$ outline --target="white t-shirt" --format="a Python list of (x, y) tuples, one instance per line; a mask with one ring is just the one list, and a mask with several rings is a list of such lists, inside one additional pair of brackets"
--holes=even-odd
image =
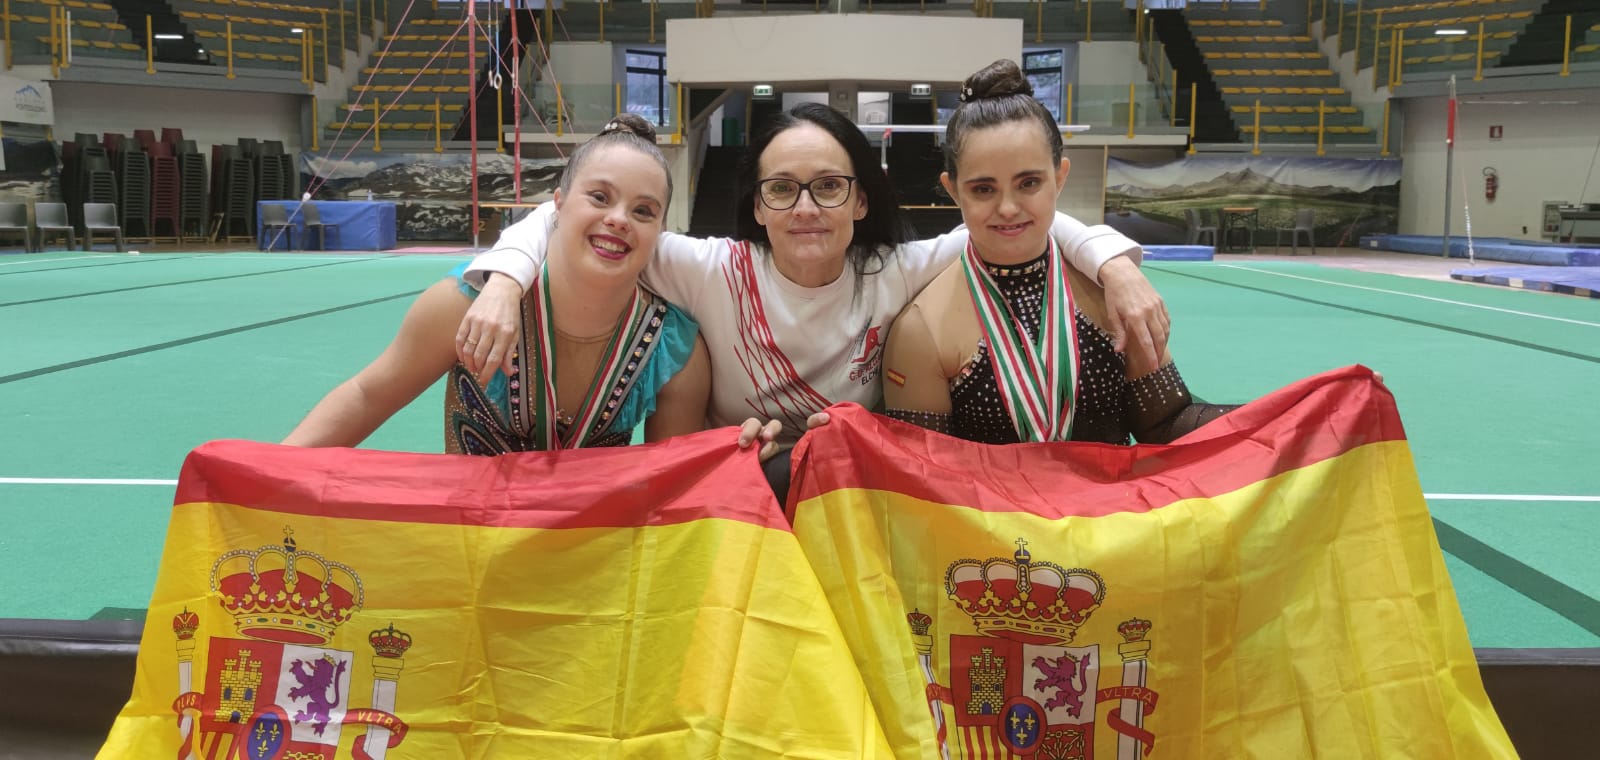
[[(881, 268), (858, 279), (851, 264), (835, 282), (815, 288), (796, 285), (777, 270), (770, 252), (753, 243), (723, 238), (704, 239), (663, 232), (655, 255), (642, 272), (642, 283), (691, 315), (698, 323), (712, 359), (713, 384), (708, 423), (713, 427), (740, 425), (747, 418), (778, 419), (785, 425), (779, 442), (791, 444), (804, 432), (807, 417), (835, 403), (854, 402), (873, 410), (881, 406), (881, 355), (892, 321), (931, 280), (963, 254), (969, 236), (963, 227), (937, 238), (907, 243), (885, 252)], [(481, 287), (491, 272), (499, 272), (515, 278), (526, 291), (543, 262), (555, 205), (545, 204), (503, 232), (495, 248), (476, 257), (464, 273), (469, 283)], [(1139, 245), (1107, 226), (1089, 226), (1058, 212), (1051, 230), (1069, 264), (1096, 280), (1101, 265), (1120, 254), (1141, 262)]]

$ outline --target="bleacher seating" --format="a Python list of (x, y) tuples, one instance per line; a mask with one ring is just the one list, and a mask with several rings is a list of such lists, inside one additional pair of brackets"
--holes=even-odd
[(1319, 120), (1323, 123), (1324, 141), (1342, 144), (1373, 144), (1377, 137), (1361, 111), (1352, 104), (1349, 93), (1328, 58), (1312, 36), (1285, 26), (1281, 20), (1250, 17), (1261, 13), (1258, 6), (1250, 5), (1248, 14), (1237, 9), (1191, 7), (1184, 13), (1201, 53), (1244, 142), (1256, 139), (1256, 103), (1260, 104), (1260, 138), (1263, 143), (1285, 142), (1296, 143), (1316, 142)]
[[(342, 64), (344, 50), (358, 50), (361, 25), (351, 3), (341, 12), (339, 0), (302, 0), (294, 4), (236, 0), (166, 0), (175, 13), (165, 21), (158, 14), (154, 21), (154, 31), (186, 34), (185, 43), (199, 46), (198, 55), (166, 60), (225, 66), (230, 56), (226, 30), (231, 19), (234, 37), (232, 55), (236, 68), (299, 72), (303, 55), (301, 35), (310, 35), (311, 70), (318, 81), (324, 78), (324, 61), (333, 66)], [(10, 7), (13, 64), (47, 64), (51, 62), (51, 17), (59, 11), (70, 11), (72, 58), (147, 59), (144, 16), (129, 17), (109, 3), (98, 0), (13, 0)], [(158, 64), (175, 43), (156, 42)], [(370, 9), (358, 18), (370, 19)]]
[[(471, 87), (467, 84), (474, 69), (468, 58), (465, 32), (456, 35), (460, 20), (417, 18), (408, 20), (397, 32), (386, 37), (347, 93), (347, 101), (324, 121), (324, 139), (348, 144), (366, 134), (373, 126), (374, 107), (380, 109), (381, 134), (408, 140), (433, 140), (437, 123), (446, 141), (451, 139), (467, 105)], [(494, 53), (492, 48), (479, 50), (480, 62)]]

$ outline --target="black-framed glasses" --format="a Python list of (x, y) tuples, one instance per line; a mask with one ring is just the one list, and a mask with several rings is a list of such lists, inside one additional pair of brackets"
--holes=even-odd
[(758, 181), (757, 190), (763, 205), (773, 210), (788, 210), (796, 205), (802, 191), (809, 193), (813, 202), (819, 207), (830, 208), (841, 206), (848, 200), (855, 177), (844, 175), (826, 175), (803, 183), (790, 178), (771, 178)]

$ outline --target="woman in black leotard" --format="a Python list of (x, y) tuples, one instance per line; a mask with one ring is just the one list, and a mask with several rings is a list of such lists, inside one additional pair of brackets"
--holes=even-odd
[(888, 415), (959, 437), (986, 443), (1071, 440), (1116, 443), (1170, 441), (1233, 408), (1194, 402), (1167, 351), (1156, 362), (1117, 353), (1107, 332), (1103, 292), (1094, 282), (1062, 266), (1048, 228), (1069, 169), (1057, 123), (1031, 95), (1031, 87), (1015, 63), (1002, 60), (969, 77), (946, 133), (944, 186), (960, 207), (971, 236), (966, 255), (935, 279), (895, 321), (886, 347), (884, 383)]

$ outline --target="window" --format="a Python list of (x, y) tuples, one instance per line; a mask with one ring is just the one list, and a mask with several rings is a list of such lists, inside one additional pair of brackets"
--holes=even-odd
[(1025, 53), (1023, 57), (1024, 72), (1034, 90), (1034, 95), (1059, 122), (1062, 118), (1063, 74), (1063, 54), (1060, 50)]
[(667, 88), (666, 84), (665, 53), (660, 51), (638, 50), (626, 50), (626, 110), (641, 116), (658, 126), (666, 126), (669, 114), (666, 99)]

